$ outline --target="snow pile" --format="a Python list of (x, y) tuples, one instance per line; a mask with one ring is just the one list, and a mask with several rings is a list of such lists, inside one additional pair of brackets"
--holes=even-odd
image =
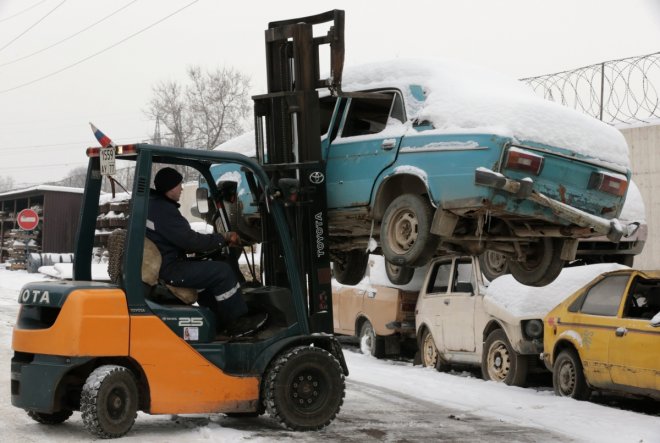
[(627, 266), (611, 263), (598, 264), (572, 267), (563, 269), (555, 281), (543, 287), (526, 286), (516, 281), (510, 274), (496, 278), (489, 286), (484, 297), (484, 305), (488, 311), (502, 309), (515, 316), (528, 316), (543, 317), (552, 309), (572, 294), (603, 273), (620, 269), (628, 269)]
[(131, 194), (126, 192), (117, 193), (116, 192), (114, 198), (112, 193), (108, 193), (102, 192), (99, 197), (99, 204), (102, 204), (110, 202), (120, 202), (127, 201), (131, 199)]
[[(409, 119), (427, 120), (433, 123), (436, 133), (491, 133), (514, 138), (521, 142), (531, 141), (570, 150), (578, 154), (629, 168), (628, 146), (620, 131), (598, 120), (558, 104), (537, 97), (529, 88), (518, 81), (480, 67), (443, 59), (399, 59), (346, 68), (344, 72), (343, 91), (354, 91), (388, 87), (398, 87), (404, 95)], [(426, 101), (417, 100), (410, 89), (409, 85), (419, 85), (424, 89)]]
[[(39, 267), (38, 272), (47, 276), (62, 280), (71, 280), (73, 277), (73, 263), (57, 263), (52, 266), (43, 266)], [(97, 281), (111, 281), (110, 277), (108, 273), (108, 263), (92, 263), (91, 268), (92, 276), (92, 280)]]

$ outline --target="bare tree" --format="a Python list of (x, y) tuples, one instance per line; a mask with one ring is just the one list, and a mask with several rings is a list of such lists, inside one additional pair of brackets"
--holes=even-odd
[(13, 177), (9, 176), (5, 176), (7, 177), (0, 177), (0, 192), (3, 192), (11, 190), (14, 188), (14, 182)]
[(176, 146), (191, 147), (202, 147), (209, 150), (221, 143), (243, 132), (242, 123), (250, 113), (251, 105), (249, 98), (249, 77), (231, 68), (220, 68), (213, 71), (203, 71), (198, 65), (188, 68), (189, 84), (184, 86), (172, 81), (159, 83), (153, 87), (153, 97), (149, 103), (146, 113), (149, 117), (163, 125), (169, 133), (161, 139)]
[(53, 184), (71, 187), (84, 188), (86, 179), (87, 170), (87, 166), (81, 166), (70, 170), (65, 178)]

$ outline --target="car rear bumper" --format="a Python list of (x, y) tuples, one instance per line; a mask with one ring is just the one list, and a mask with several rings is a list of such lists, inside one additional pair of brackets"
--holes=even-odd
[[(534, 182), (530, 179), (517, 180), (509, 178), (500, 173), (482, 167), (475, 170), (475, 185), (494, 188), (512, 194), (515, 198), (528, 200), (551, 210), (556, 216), (565, 221), (583, 228), (588, 228), (594, 233), (605, 235), (611, 242), (617, 242), (624, 236), (632, 235), (640, 225), (635, 222), (624, 226), (616, 219), (608, 219), (591, 214), (540, 193), (533, 189)], [(579, 233), (584, 236), (585, 232)]]

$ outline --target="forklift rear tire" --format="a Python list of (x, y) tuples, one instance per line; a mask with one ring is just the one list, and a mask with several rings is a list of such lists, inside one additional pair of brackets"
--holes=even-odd
[(34, 411), (27, 411), (29, 417), (38, 422), (43, 424), (50, 425), (55, 425), (60, 424), (67, 420), (71, 416), (73, 412), (69, 409), (66, 409), (52, 413), (42, 413)]
[(326, 426), (334, 419), (342, 404), (345, 394), (345, 381), (343, 372), (337, 359), (327, 351), (319, 347), (301, 346), (289, 350), (275, 360), (266, 373), (265, 394), (266, 408), (270, 416), (287, 428), (298, 431), (318, 430)]
[(137, 416), (138, 398), (138, 390), (135, 378), (131, 371), (123, 366), (111, 365), (105, 365), (97, 368), (89, 375), (82, 389), (80, 405), (84, 427), (91, 433), (101, 438), (115, 438), (120, 437), (127, 433), (133, 425)]

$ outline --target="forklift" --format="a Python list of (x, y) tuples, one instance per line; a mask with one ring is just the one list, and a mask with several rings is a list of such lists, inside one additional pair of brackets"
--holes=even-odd
[[(142, 144), (106, 145), (86, 149), (89, 160), (71, 281), (28, 283), (19, 292), (20, 309), (12, 337), (11, 401), (39, 423), (55, 425), (63, 422), (80, 410), (85, 428), (98, 438), (116, 438), (128, 433), (139, 411), (151, 414), (221, 413), (241, 417), (268, 414), (286, 428), (301, 431), (317, 430), (332, 422), (343, 402), (348, 371), (341, 347), (333, 335), (331, 277), (328, 244), (324, 162), (321, 157), (318, 88), (329, 88), (333, 94), (340, 93), (344, 54), (344, 11), (334, 10), (318, 15), (270, 23), (265, 33), (269, 93), (254, 97), (258, 161), (238, 154)], [(241, 337), (216, 336), (215, 317), (207, 308), (181, 302), (170, 289), (145, 277), (147, 244), (145, 237), (151, 176), (162, 165), (194, 168), (208, 185), (197, 190), (198, 211), (218, 230), (231, 229), (222, 213), (222, 195), (210, 172), (211, 165), (230, 164), (243, 170), (258, 204), (263, 238), (260, 276), (244, 286), (243, 295), (250, 306), (268, 312), (268, 322), (256, 333)], [(125, 234), (109, 248), (111, 263), (119, 263), (112, 282), (94, 281), (91, 266), (102, 179), (112, 174), (116, 158), (135, 162), (135, 178), (131, 193), (130, 216)], [(320, 79), (320, 47), (330, 45), (330, 78)], [(326, 34), (314, 37), (314, 25), (330, 27)]]

